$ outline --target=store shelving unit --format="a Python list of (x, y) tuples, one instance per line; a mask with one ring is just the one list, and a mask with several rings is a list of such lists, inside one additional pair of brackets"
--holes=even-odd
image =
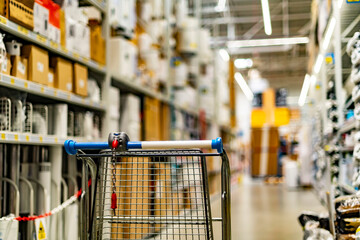
[[(311, 74), (317, 78), (317, 82), (326, 87), (322, 87), (322, 98), (313, 96), (316, 101), (317, 108), (322, 112), (321, 117), (323, 125), (321, 143), (321, 147), (325, 149), (332, 148), (334, 156), (340, 154), (340, 158), (336, 161), (328, 161), (326, 172), (324, 175), (325, 181), (330, 184), (324, 184), (315, 190), (321, 195), (324, 191), (329, 191), (332, 201), (339, 192), (350, 194), (354, 194), (358, 191), (347, 183), (353, 180), (347, 179), (346, 185), (343, 179), (332, 176), (334, 169), (338, 168), (340, 173), (340, 166), (346, 161), (354, 161), (352, 157), (354, 146), (348, 146), (344, 145), (345, 139), (353, 136), (352, 132), (357, 131), (358, 123), (349, 111), (353, 108), (360, 99), (358, 98), (352, 98), (352, 89), (354, 85), (351, 81), (351, 73), (352, 65), (349, 57), (346, 52), (346, 46), (348, 41), (359, 28), (360, 16), (359, 18), (360, 4), (351, 4), (346, 1), (340, 0), (335, 0), (330, 2), (332, 3), (331, 12), (329, 15), (328, 22), (319, 45), (319, 53), (316, 59), (325, 59), (322, 62), (318, 71), (313, 67)], [(336, 127), (332, 134), (325, 134), (326, 127), (330, 120), (327, 115), (326, 103), (328, 81), (334, 81), (335, 99), (337, 110)], [(332, 65), (326, 64), (325, 57), (329, 53), (333, 53)], [(346, 164), (352, 168), (345, 171), (351, 175), (355, 168), (352, 164)], [(332, 208), (328, 210), (332, 213), (330, 214), (335, 214), (335, 210), (331, 203)], [(330, 21), (335, 21), (334, 26), (330, 26)], [(323, 181), (316, 179), (317, 182)], [(328, 155), (329, 158), (333, 156)]]
[(93, 102), (92, 100), (86, 97), (82, 97), (78, 95), (68, 92), (53, 88), (42, 85), (31, 81), (25, 80), (4, 74), (0, 74), (0, 86), (1, 86), (33, 94), (42, 97), (68, 103), (70, 104), (79, 106), (98, 111), (105, 111), (105, 107), (102, 104)]
[[(20, 144), (33, 145), (54, 146), (62, 146), (65, 141), (67, 138), (51, 135), (32, 134), (28, 133), (22, 133), (6, 132), (0, 131), (0, 143), (7, 143)], [(84, 138), (74, 137), (71, 138), (76, 139), (76, 141), (80, 141)]]
[(97, 72), (105, 74), (106, 68), (100, 64), (92, 60), (85, 57), (81, 56), (77, 53), (68, 51), (67, 49), (41, 35), (36, 33), (21, 26), (9, 20), (2, 16), (0, 16), (0, 29), (17, 37), (35, 44), (50, 51), (63, 57), (73, 61), (78, 62), (86, 66), (90, 69)]

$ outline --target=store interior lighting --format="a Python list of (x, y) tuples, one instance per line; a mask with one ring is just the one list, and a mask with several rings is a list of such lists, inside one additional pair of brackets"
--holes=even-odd
[(256, 47), (275, 46), (288, 45), (305, 44), (309, 43), (309, 38), (307, 37), (292, 37), (290, 38), (280, 38), (264, 39), (248, 40), (244, 40), (228, 41), (227, 45), (229, 49), (230, 48), (237, 48)]
[(269, 4), (268, 0), (261, 0), (262, 9), (263, 17), (264, 26), (265, 32), (267, 35), (271, 35), (272, 33), (271, 19), (270, 14)]
[(299, 106), (303, 106), (305, 103), (306, 99), (311, 83), (311, 78), (309, 74), (306, 74), (304, 80), (303, 84), (299, 98), (298, 103)]
[(244, 69), (251, 68), (253, 66), (253, 62), (252, 59), (247, 59), (239, 58), (234, 61), (234, 64), (237, 69)]
[(320, 69), (322, 65), (324, 60), (324, 56), (321, 54), (319, 54), (316, 60), (314, 68), (314, 71), (317, 75), (320, 71)]
[(254, 95), (240, 72), (236, 72), (234, 76), (236, 81), (242, 90), (248, 100), (251, 101), (253, 99)]
[(219, 0), (217, 6), (215, 7), (215, 11), (220, 12), (224, 11), (225, 9), (226, 4), (226, 0)]
[(330, 21), (329, 25), (324, 38), (323, 45), (323, 50), (326, 51), (328, 49), (332, 34), (333, 34), (335, 28), (336, 22), (336, 20), (333, 16)]
[(338, 8), (341, 9), (343, 1), (344, 0), (338, 0)]
[(227, 51), (228, 50), (222, 49), (220, 49), (219, 52), (220, 55), (223, 60), (227, 62), (228, 60), (229, 62), (230, 57)]

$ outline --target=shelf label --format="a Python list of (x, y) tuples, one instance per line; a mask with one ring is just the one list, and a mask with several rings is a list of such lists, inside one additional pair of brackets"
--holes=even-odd
[(14, 85), (15, 84), (15, 80), (16, 79), (12, 78), (10, 80), (11, 85)]
[(68, 53), (68, 51), (65, 47), (61, 46), (61, 50), (66, 53)]
[(85, 57), (83, 57), (83, 61), (87, 63), (89, 62), (89, 59)]
[(17, 141), (19, 140), (19, 138), (18, 134), (14, 134), (14, 140)]
[(80, 58), (80, 55), (77, 53), (73, 53), (73, 57), (76, 58)]
[(28, 143), (30, 140), (30, 136), (28, 135), (26, 135), (25, 138)]
[(67, 99), (70, 100), (71, 99), (71, 95), (70, 92), (67, 96)]
[(45, 92), (45, 88), (43, 87), (41, 87), (41, 91), (40, 89), (41, 93), (43, 93)]
[(24, 88), (28, 88), (28, 83), (26, 82), (24, 82)]
[(1, 23), (6, 25), (7, 23), (7, 19), (3, 17), (0, 17), (0, 23)]
[(1, 139), (4, 140), (6, 139), (6, 134), (4, 133), (1, 134)]
[(58, 143), (58, 138), (56, 136), (54, 139), (55, 143)]
[(19, 26), (18, 27), (18, 31), (24, 34), (24, 35), (28, 35), (29, 34), (29, 30), (26, 29), (26, 28)]
[(42, 142), (43, 142), (43, 137), (41, 136), (39, 136), (39, 141)]
[(43, 43), (45, 43), (47, 39), (46, 37), (42, 36), (39, 34), (37, 34), (37, 40)]
[(54, 90), (54, 96), (57, 96), (57, 90)]
[(59, 46), (58, 43), (51, 41), (50, 40), (50, 45), (53, 49), (54, 48), (58, 49)]

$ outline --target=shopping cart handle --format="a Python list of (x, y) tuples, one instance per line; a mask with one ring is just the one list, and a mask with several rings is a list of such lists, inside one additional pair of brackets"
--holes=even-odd
[[(200, 140), (178, 141), (146, 141), (130, 142), (132, 141), (127, 142), (127, 150), (134, 149), (192, 149), (196, 148), (211, 149), (216, 149), (218, 153), (223, 153), (223, 147), (222, 140), (220, 137), (212, 140)], [(72, 155), (76, 154), (78, 149), (91, 149), (95, 150), (100, 149), (110, 149), (109, 142), (84, 142), (78, 143), (72, 140), (66, 140), (64, 144), (65, 149), (68, 154)]]

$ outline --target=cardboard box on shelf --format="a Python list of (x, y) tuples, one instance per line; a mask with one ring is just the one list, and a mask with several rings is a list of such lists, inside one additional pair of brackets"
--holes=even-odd
[(49, 57), (47, 51), (37, 47), (33, 45), (26, 45), (22, 47), (22, 56), (28, 59), (28, 79), (35, 82), (46, 85), (48, 80)]
[(90, 27), (90, 53), (91, 59), (101, 64), (105, 65), (106, 60), (105, 57), (105, 40), (102, 36), (102, 30), (101, 25), (94, 25)]
[(12, 64), (11, 73), (12, 76), (27, 80), (28, 76), (28, 61), (26, 58), (18, 56), (11, 56), (11, 60)]
[(49, 17), (50, 13), (49, 8), (50, 4), (49, 0), (35, 0), (34, 7), (34, 32), (35, 32), (47, 37), (49, 36)]
[(165, 141), (170, 139), (170, 131), (171, 127), (170, 116), (170, 109), (168, 105), (164, 103), (162, 103), (161, 106), (161, 110), (160, 115), (161, 113), (160, 120), (160, 136), (161, 138), (159, 140)]
[(161, 133), (160, 129), (161, 127), (160, 112), (160, 101), (157, 99), (147, 97), (145, 98), (144, 107), (144, 125), (145, 141), (157, 141), (162, 138), (161, 137)]
[(55, 69), (53, 68), (49, 68), (48, 79), (48, 81), (47, 86), (52, 87), (54, 87), (55, 71)]
[(57, 88), (66, 91), (72, 92), (73, 90), (73, 65), (71, 62), (64, 59), (60, 57), (53, 57), (50, 62), (50, 66), (55, 69), (55, 73), (54, 84), (55, 88)]
[(88, 71), (87, 67), (77, 63), (75, 63), (73, 68), (74, 70), (74, 92), (79, 95), (86, 97), (87, 95), (87, 85), (88, 75)]
[(10, 55), (7, 55), (7, 57), (3, 62), (1, 65), (1, 73), (8, 75), (10, 75), (11, 71), (11, 64)]
[(13, 21), (20, 25), (21, 25), (31, 30), (33, 29), (34, 25), (33, 8), (34, 4), (34, 0), (4, 0), (0, 1), (0, 14)]
[(61, 8), (60, 10), (60, 39), (60, 43), (63, 48), (66, 48), (66, 20), (65, 13)]

